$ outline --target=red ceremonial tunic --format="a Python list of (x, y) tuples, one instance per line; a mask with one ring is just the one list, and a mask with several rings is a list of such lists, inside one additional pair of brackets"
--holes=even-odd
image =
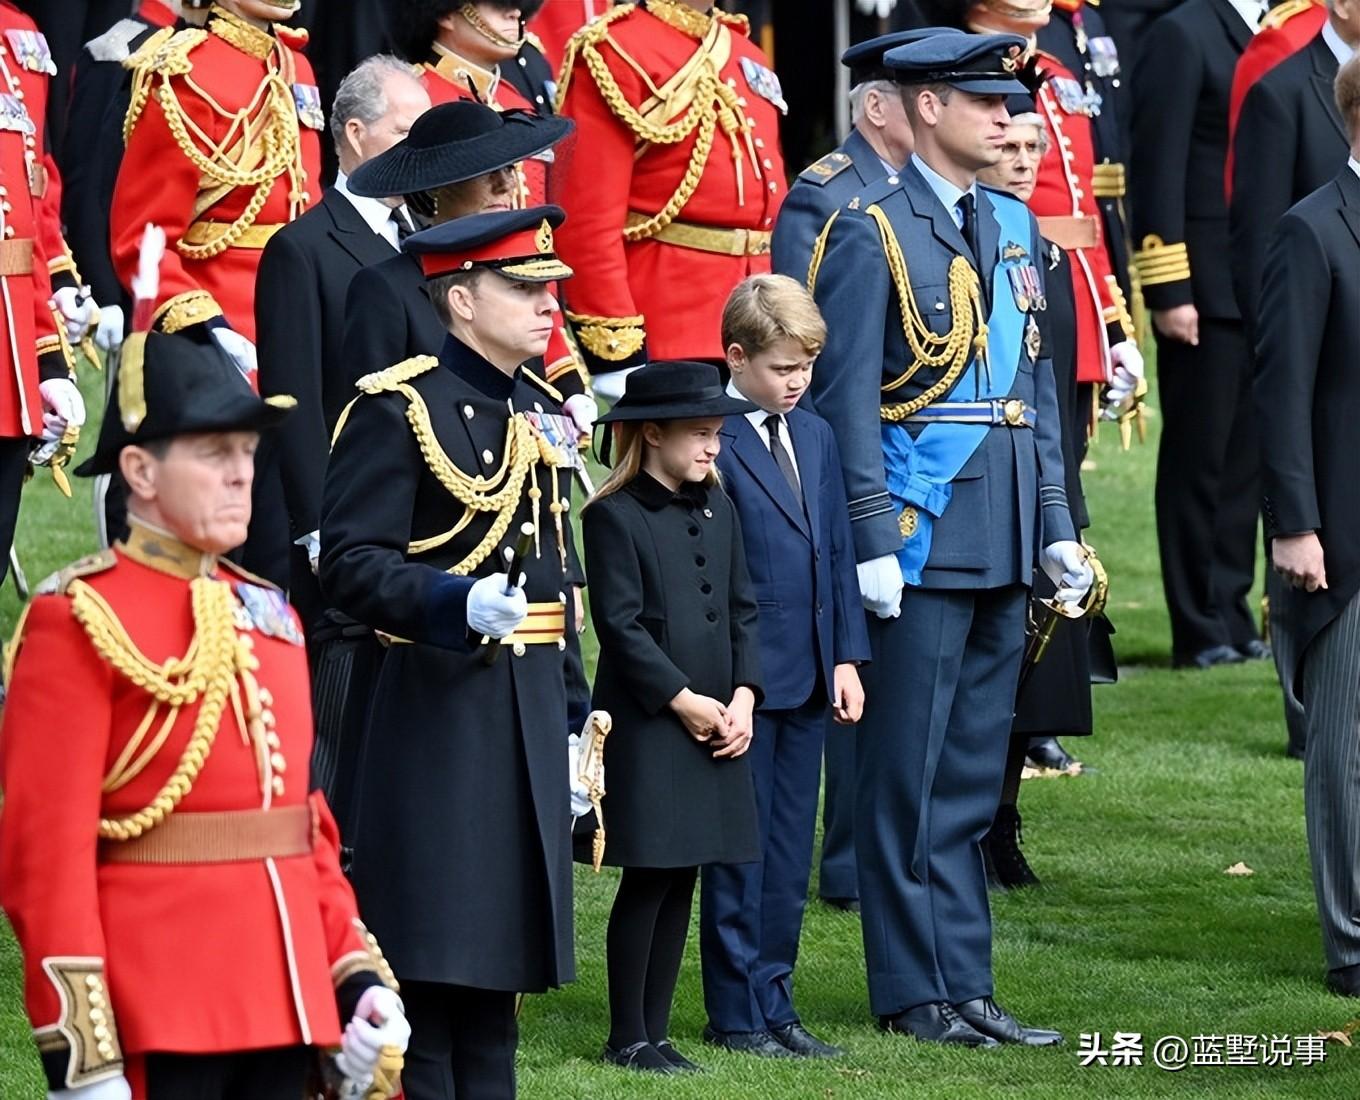
[(1055, 58), (1041, 51), (1038, 56), (1038, 69), (1043, 79), (1035, 104), (1043, 121), (1049, 144), (1038, 170), (1035, 189), (1028, 204), (1036, 217), (1080, 218), (1088, 222), (1095, 241), (1092, 247), (1068, 248), (1064, 241), (1055, 241), (1068, 251), (1075, 303), (1077, 336), (1076, 343), (1078, 382), (1103, 384), (1110, 378), (1110, 341), (1106, 326), (1116, 318), (1117, 310), (1110, 288), (1114, 279), (1103, 237), (1102, 223), (1092, 184), (1096, 160), (1091, 120), (1078, 97), (1085, 91), (1070, 71)]
[[(215, 1053), (294, 1045), (334, 1045), (340, 1038), (336, 986), (357, 974), (387, 976), (386, 966), (358, 919), (353, 894), (338, 864), (338, 831), (321, 795), (307, 792), (312, 726), (307, 660), (298, 620), (277, 589), (135, 523), (129, 543), (65, 570), (32, 603), (21, 626), (0, 736), (0, 900), (23, 949), (26, 1007), (41, 1051), (78, 1048), (63, 1079), (68, 1086), (124, 1071), (136, 1082), (140, 1055), (151, 1052)], [(128, 643), (155, 666), (178, 659), (216, 635), (195, 626), (192, 582), (202, 573), (227, 590), (226, 636), (245, 653), (201, 768), (178, 806), (142, 838), (151, 843), (181, 817), (223, 811), (310, 808), (311, 851), (288, 856), (191, 863), (110, 862), (104, 853), (130, 841), (100, 840), (100, 818), (124, 818), (150, 805), (180, 764), (202, 706), (201, 694), (162, 726), (171, 709), (163, 705), (142, 733), (152, 696), (100, 653), (78, 616), (101, 602)], [(105, 1033), (91, 1030), (78, 996), (93, 988), (104, 997)]]
[(555, 71), (559, 71), (567, 42), (579, 30), (608, 9), (610, 0), (545, 0), (541, 10), (528, 22), (528, 28), (542, 43), (542, 51)]
[(54, 163), (43, 155), (51, 58), (45, 40), (32, 19), (8, 2), (0, 3), (0, 315), (4, 316), (0, 332), (0, 437), (40, 436), (43, 428), (39, 383), (44, 378), (69, 376), (69, 355), (48, 302), (53, 291), (52, 270), (75, 271), (62, 237), (58, 207), (61, 193)]
[(1224, 177), (1225, 195), (1231, 203), (1233, 172), (1233, 153), (1232, 142), (1245, 98), (1253, 85), (1280, 63), (1302, 49), (1318, 35), (1327, 19), (1326, 0), (1290, 0), (1265, 13), (1260, 30), (1254, 35), (1237, 61), (1230, 91), (1228, 123), (1229, 147)]
[[(562, 113), (576, 119), (577, 131), (562, 183), (561, 204), (570, 214), (557, 236), (558, 253), (577, 273), (565, 290), (571, 317), (591, 369), (615, 369), (639, 363), (643, 336), (650, 359), (723, 358), (720, 317), (728, 294), (747, 275), (770, 272), (769, 235), (787, 188), (778, 127), (785, 106), (778, 82), (761, 50), (749, 39), (746, 19), (720, 13), (710, 17), (665, 0), (651, 0), (650, 6), (623, 4), (573, 37), (559, 92)], [(640, 224), (659, 215), (666, 224), (651, 230)], [(708, 154), (696, 156), (696, 147), (711, 137)]]
[(124, 286), (131, 286), (145, 224), (154, 223), (166, 230), (167, 245), (156, 302), (158, 327), (171, 331), (222, 314), (234, 329), (255, 340), (254, 284), (262, 251), (272, 233), (320, 200), (320, 132), (326, 124), (311, 65), (298, 50), (307, 37), (282, 27), (264, 32), (214, 7), (206, 29), (161, 30), (125, 64), (134, 71), (133, 98), (125, 125), (127, 145), (116, 185), (111, 216), (111, 245), (115, 267)]

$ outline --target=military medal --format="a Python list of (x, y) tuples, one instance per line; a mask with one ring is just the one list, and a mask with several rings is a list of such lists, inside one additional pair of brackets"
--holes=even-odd
[(318, 87), (310, 84), (295, 83), (291, 86), (297, 114), (300, 122), (306, 127), (317, 130), (324, 130), (326, 125), (325, 118)]
[(41, 32), (34, 30), (11, 29), (5, 31), (5, 36), (11, 51), (20, 64), (27, 70), (53, 76), (57, 75), (57, 69), (53, 61), (46, 38)]
[(1054, 77), (1049, 81), (1063, 111), (1069, 114), (1077, 114), (1093, 117), (1100, 113), (1102, 98), (1098, 93), (1088, 92), (1074, 79), (1063, 77)]
[(898, 522), (899, 532), (905, 539), (910, 539), (916, 534), (919, 528), (919, 515), (915, 506), (907, 505), (900, 514)]
[(1040, 331), (1033, 314), (1029, 314), (1025, 335), (1025, 348), (1032, 362), (1038, 361), (1042, 348), (1042, 339)]
[(0, 130), (8, 131), (31, 135), (36, 132), (36, 128), (30, 117), (22, 100), (9, 93), (0, 94)]
[(1112, 37), (1101, 36), (1089, 39), (1089, 54), (1093, 73), (1102, 78), (1109, 78), (1119, 75), (1121, 68), (1116, 45)]
[(1024, 278), (1024, 265), (1007, 268), (1007, 273), (1011, 286), (1016, 306), (1022, 312), (1028, 312), (1031, 304), (1028, 292), (1028, 287)]
[(261, 633), (297, 645), (304, 645), (304, 637), (294, 621), (285, 598), (281, 592), (258, 585), (242, 582), (236, 585), (236, 593), (252, 626)]
[(781, 83), (775, 72), (751, 58), (743, 57), (741, 61), (741, 67), (747, 83), (751, 90), (773, 104), (783, 114), (788, 114), (788, 105), (783, 96)]

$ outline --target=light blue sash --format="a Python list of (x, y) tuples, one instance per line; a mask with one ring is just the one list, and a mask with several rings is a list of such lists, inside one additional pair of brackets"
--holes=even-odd
[[(897, 554), (905, 584), (919, 586), (931, 548), (934, 520), (942, 516), (952, 497), (952, 482), (992, 428), (985, 424), (929, 423), (914, 439), (904, 424), (883, 423), (880, 427), (888, 492), (899, 509), (911, 506), (917, 510), (917, 526)], [(950, 395), (967, 395), (968, 401), (1009, 396), (1017, 372), (1023, 343), (1026, 314), (1019, 309), (1010, 280), (1009, 269), (1036, 261), (1028, 252), (1006, 258), (1008, 244), (1032, 242), (1032, 232), (1029, 209), (1015, 198), (987, 192), (1000, 228), (997, 262), (993, 274), (987, 341), (989, 371), (980, 369), (976, 355), (955, 384)]]

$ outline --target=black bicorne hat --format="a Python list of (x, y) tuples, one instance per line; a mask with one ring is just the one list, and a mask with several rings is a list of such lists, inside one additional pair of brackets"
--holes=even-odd
[(472, 179), (509, 166), (547, 150), (574, 131), (574, 121), (560, 116), (542, 117), (526, 110), (514, 109), (501, 112), (467, 99), (434, 106), (416, 119), (406, 137), (391, 148), (360, 166), (348, 179), (347, 188), (356, 195), (375, 198), (391, 198), (424, 192)]
[(74, 471), (84, 477), (114, 472), (121, 449), (191, 433), (262, 430), (278, 423), (297, 403), (287, 395), (261, 399), (233, 362), (215, 343), (202, 325), (181, 333), (169, 334), (157, 331), (132, 334), (124, 344), (117, 374), (105, 412), (94, 454)]

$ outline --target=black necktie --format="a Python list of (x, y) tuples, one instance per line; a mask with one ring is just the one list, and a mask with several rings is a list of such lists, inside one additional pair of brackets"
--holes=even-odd
[(404, 212), (401, 208), (396, 208), (391, 211), (390, 219), (395, 224), (397, 233), (397, 245), (399, 249), (401, 245), (414, 231)]
[(956, 206), (961, 215), (961, 232), (972, 253), (975, 260), (980, 263), (979, 247), (976, 234), (977, 224), (975, 213), (974, 196), (970, 193), (965, 193), (957, 202)]
[(769, 434), (769, 447), (776, 464), (784, 476), (797, 499), (801, 500), (801, 488), (799, 478), (790, 455), (780, 437), (781, 415), (771, 413), (764, 422)]

